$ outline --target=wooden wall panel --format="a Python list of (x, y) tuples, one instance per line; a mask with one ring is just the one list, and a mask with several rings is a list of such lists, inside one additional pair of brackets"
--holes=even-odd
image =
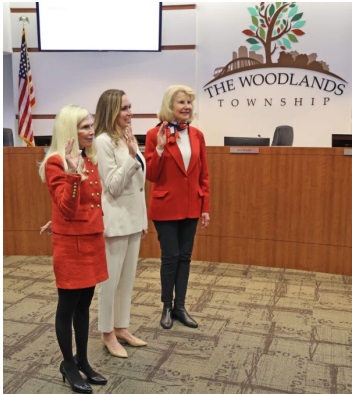
[[(4, 170), (3, 174), (4, 180), (4, 229), (9, 230), (19, 228), (26, 230), (31, 228), (37, 219), (37, 216), (42, 209), (42, 206), (46, 206), (43, 200), (45, 197), (43, 192), (46, 187), (40, 180), (38, 173), (38, 169), (36, 162), (41, 160), (43, 156), (36, 150), (11, 148), (4, 148), (4, 153), (3, 157), (4, 163)], [(31, 214), (27, 213), (31, 210)]]
[(38, 228), (23, 231), (19, 230), (14, 230), (4, 231), (4, 255), (18, 255), (31, 256), (52, 255), (52, 241), (51, 236), (47, 234), (39, 235), (39, 230), (40, 224)]
[[(230, 147), (208, 147), (211, 194), (211, 225), (202, 231), (199, 226), (196, 236), (193, 259), (307, 270), (352, 275), (352, 156), (343, 156), (343, 149), (321, 148), (259, 147), (259, 154), (230, 154)], [(45, 186), (40, 182), (36, 161), (40, 161), (43, 156), (43, 148), (4, 148), (4, 254), (46, 255), (51, 253), (51, 242), (48, 236), (39, 236), (38, 228), (50, 218), (50, 198)], [(141, 243), (140, 257), (161, 257), (154, 224), (149, 221), (149, 235)], [(148, 181), (145, 188), (148, 203), (151, 185)]]
[(3, 202), (4, 255), (44, 255), (51, 254), (52, 250), (51, 243), (51, 238), (39, 234), (39, 228), (51, 218), (51, 209), (49, 193), (45, 185), (41, 182), (38, 172), (38, 163), (44, 158), (44, 147), (33, 148), (27, 147), (23, 148), (3, 147), (3, 191), (4, 195)]

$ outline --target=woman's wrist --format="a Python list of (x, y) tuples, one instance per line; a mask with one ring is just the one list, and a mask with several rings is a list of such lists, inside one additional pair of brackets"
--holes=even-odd
[(156, 147), (156, 150), (159, 156), (162, 156), (164, 149), (164, 147), (160, 149), (157, 145)]

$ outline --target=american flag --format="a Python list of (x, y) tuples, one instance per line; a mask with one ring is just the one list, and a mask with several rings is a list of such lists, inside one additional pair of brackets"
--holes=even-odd
[(35, 104), (35, 98), (30, 66), (27, 48), (25, 29), (23, 27), (22, 34), (21, 51), (19, 71), (19, 98), (18, 102), (19, 114), (18, 135), (27, 143), (27, 146), (34, 146), (34, 133), (32, 123), (32, 109)]

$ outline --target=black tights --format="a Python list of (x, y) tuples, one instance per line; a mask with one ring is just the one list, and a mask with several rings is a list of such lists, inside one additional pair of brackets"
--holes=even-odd
[(89, 310), (94, 293), (95, 287), (89, 287), (91, 288), (77, 289), (70, 290), (68, 289), (58, 289), (58, 301), (55, 324), (57, 339), (63, 356), (66, 369), (74, 366), (73, 352), (72, 347), (72, 323), (74, 328), (77, 354), (77, 359), (84, 368), (90, 368), (87, 357), (88, 336), (89, 328)]

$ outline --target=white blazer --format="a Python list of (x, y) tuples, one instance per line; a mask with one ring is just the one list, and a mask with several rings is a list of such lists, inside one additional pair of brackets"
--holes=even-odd
[(100, 176), (103, 190), (102, 201), (103, 215), (105, 230), (104, 235), (109, 237), (129, 235), (140, 232), (148, 226), (145, 195), (146, 163), (143, 154), (138, 150), (137, 152), (143, 163), (144, 171), (140, 162), (130, 156), (128, 148), (123, 142), (119, 142), (117, 146), (112, 142), (111, 137), (106, 133), (102, 133), (95, 140), (97, 150), (99, 174)]

